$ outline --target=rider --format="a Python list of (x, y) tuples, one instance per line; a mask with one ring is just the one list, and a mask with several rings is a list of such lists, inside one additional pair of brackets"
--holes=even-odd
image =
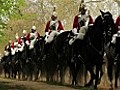
[(35, 45), (36, 40), (40, 38), (40, 34), (36, 31), (36, 29), (37, 31), (36, 26), (32, 26), (31, 32), (27, 34), (26, 38), (26, 42), (29, 47), (29, 49), (33, 49), (34, 47), (34, 43)]
[(69, 41), (69, 43), (71, 46), (73, 42), (77, 39), (84, 40), (84, 37), (88, 29), (88, 25), (89, 26), (93, 25), (93, 20), (90, 14), (90, 11), (86, 9), (86, 7), (84, 3), (81, 3), (80, 6), (79, 10), (79, 14), (77, 14), (74, 18), (73, 27), (72, 32), (73, 32), (75, 36)]
[(79, 33), (80, 28), (83, 26), (87, 26), (93, 24), (93, 19), (90, 14), (90, 11), (86, 9), (86, 7), (84, 3), (81, 3), (79, 9), (79, 13), (74, 17), (73, 28), (73, 33)]
[(5, 47), (4, 51), (4, 55), (7, 56), (11, 53), (11, 46), (12, 42), (13, 41), (9, 40), (7, 45)]
[[(52, 38), (53, 39), (47, 37), (50, 37), (48, 36), (54, 37), (56, 34), (57, 36), (59, 31), (60, 33), (63, 32), (64, 29), (62, 24), (60, 20), (58, 20), (57, 15), (57, 13), (55, 11), (55, 6), (52, 14), (51, 18), (52, 19), (48, 21), (46, 25), (45, 32), (46, 36), (45, 41), (47, 41), (47, 39), (49, 43), (50, 42), (54, 39)], [(50, 40), (48, 40), (49, 38)], [(57, 32), (56, 33), (56, 31), (57, 31)], [(51, 34), (51, 32), (52, 32), (52, 33)]]

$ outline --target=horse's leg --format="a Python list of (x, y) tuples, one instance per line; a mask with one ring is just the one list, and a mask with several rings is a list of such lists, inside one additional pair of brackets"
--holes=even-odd
[(97, 89), (98, 82), (99, 80), (99, 74), (101, 67), (102, 66), (97, 64), (96, 67), (96, 73), (95, 84), (94, 88)]
[(4, 77), (6, 78), (7, 69), (5, 64), (3, 67), (4, 73)]
[(87, 77), (88, 73), (86, 67), (84, 71), (84, 76), (85, 82), (84, 82), (86, 85), (87, 81)]
[(45, 73), (47, 74), (46, 77), (48, 83), (50, 80), (50, 78), (49, 80), (50, 76), (48, 72)]
[(118, 88), (118, 84), (119, 72), (120, 71), (119, 68), (119, 63), (117, 62), (115, 69), (115, 88)]
[(109, 81), (110, 79), (110, 85), (112, 89), (113, 87), (113, 81), (112, 83), (113, 79), (113, 68), (114, 60), (110, 60), (109, 58), (108, 62), (107, 71)]
[(21, 71), (19, 66), (18, 73), (18, 78), (20, 81)]
[(70, 68), (72, 76), (72, 84), (73, 86), (76, 80), (76, 76), (75, 73), (76, 75), (75, 71), (76, 73), (75, 64), (74, 62), (71, 62)]
[(17, 69), (15, 65), (13, 72), (13, 78), (16, 79), (18, 69), (17, 71)]
[(61, 79), (60, 80), (61, 84), (64, 84), (65, 81), (64, 78), (66, 66), (65, 65), (63, 66), (59, 66), (61, 67), (60, 72), (60, 77)]
[(80, 75), (82, 78), (83, 74), (83, 67), (82, 62), (78, 62), (80, 61), (76, 62), (76, 64), (75, 69), (76, 67), (75, 72), (75, 78), (76, 76), (75, 81), (75, 87), (78, 83), (78, 79), (77, 78), (79, 70), (80, 70)]
[(4, 69), (8, 69), (6, 71), (6, 75), (8, 72), (8, 78), (12, 77), (11, 76), (11, 65), (7, 64), (9, 65)]
[(37, 66), (36, 70), (37, 69), (35, 73), (35, 81), (38, 80), (39, 70), (40, 70)]
[(94, 68), (90, 66), (85, 68), (87, 68), (87, 69), (90, 73), (91, 78), (90, 79), (88, 83), (84, 85), (86, 86), (84, 87), (88, 87), (92, 85), (93, 83), (94, 78), (95, 80), (95, 74), (93, 69)]
[(99, 69), (101, 70), (99, 70), (100, 72), (100, 76), (98, 80), (98, 83), (96, 84), (100, 84), (102, 76), (103, 76), (103, 69), (101, 65)]
[(22, 66), (22, 80), (25, 80), (25, 67), (23, 68)]

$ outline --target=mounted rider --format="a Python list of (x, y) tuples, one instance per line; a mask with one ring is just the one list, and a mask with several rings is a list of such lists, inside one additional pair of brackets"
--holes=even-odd
[(54, 5), (54, 9), (53, 12), (51, 16), (51, 20), (48, 21), (46, 25), (45, 32), (46, 36), (45, 40), (47, 44), (48, 43), (52, 42), (52, 41), (54, 37), (55, 36), (56, 36), (60, 33), (64, 31), (64, 29), (61, 21), (57, 19), (57, 13), (55, 11), (56, 7)]
[(16, 55), (14, 54), (18, 53), (18, 52), (19, 49), (17, 48), (21, 47), (22, 43), (21, 37), (18, 36), (18, 33), (16, 33), (15, 36), (15, 41), (12, 42), (11, 47), (11, 55)]
[(79, 33), (81, 27), (84, 26), (92, 25), (93, 23), (93, 19), (91, 15), (90, 14), (90, 10), (88, 10), (87, 11), (86, 6), (82, 1), (79, 8), (79, 13), (74, 17), (73, 28), (73, 30), (78, 30), (75, 32)]
[(36, 26), (32, 26), (31, 32), (27, 34), (26, 39), (26, 43), (29, 47), (29, 49), (33, 49), (34, 47), (34, 43), (35, 45), (36, 40), (40, 38), (40, 35), (37, 31), (37, 30)]
[(4, 52), (4, 56), (8, 56), (11, 52), (11, 46), (12, 42), (13, 41), (9, 40), (7, 45), (5, 45)]
[(79, 12), (74, 18), (73, 27), (72, 31), (75, 35), (75, 38), (74, 36), (72, 41), (72, 38), (69, 42), (70, 46), (76, 39), (80, 39), (83, 40), (85, 35), (87, 31), (89, 26), (92, 26), (94, 22), (93, 23), (93, 19), (90, 14), (90, 10), (88, 10), (87, 11), (86, 6), (82, 1), (79, 8)]

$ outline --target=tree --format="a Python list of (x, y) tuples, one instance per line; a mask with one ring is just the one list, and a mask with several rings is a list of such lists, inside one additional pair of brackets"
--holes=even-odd
[(6, 28), (4, 27), (6, 26), (8, 21), (9, 21), (11, 15), (16, 14), (21, 14), (19, 9), (19, 5), (23, 4), (23, 1), (25, 0), (0, 0), (0, 29)]

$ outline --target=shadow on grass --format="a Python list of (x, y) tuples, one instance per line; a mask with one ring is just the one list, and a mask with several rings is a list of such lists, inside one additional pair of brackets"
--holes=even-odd
[(9, 82), (0, 82), (0, 90), (35, 90), (30, 88), (29, 89), (25, 87), (22, 85), (7, 85), (11, 83)]

